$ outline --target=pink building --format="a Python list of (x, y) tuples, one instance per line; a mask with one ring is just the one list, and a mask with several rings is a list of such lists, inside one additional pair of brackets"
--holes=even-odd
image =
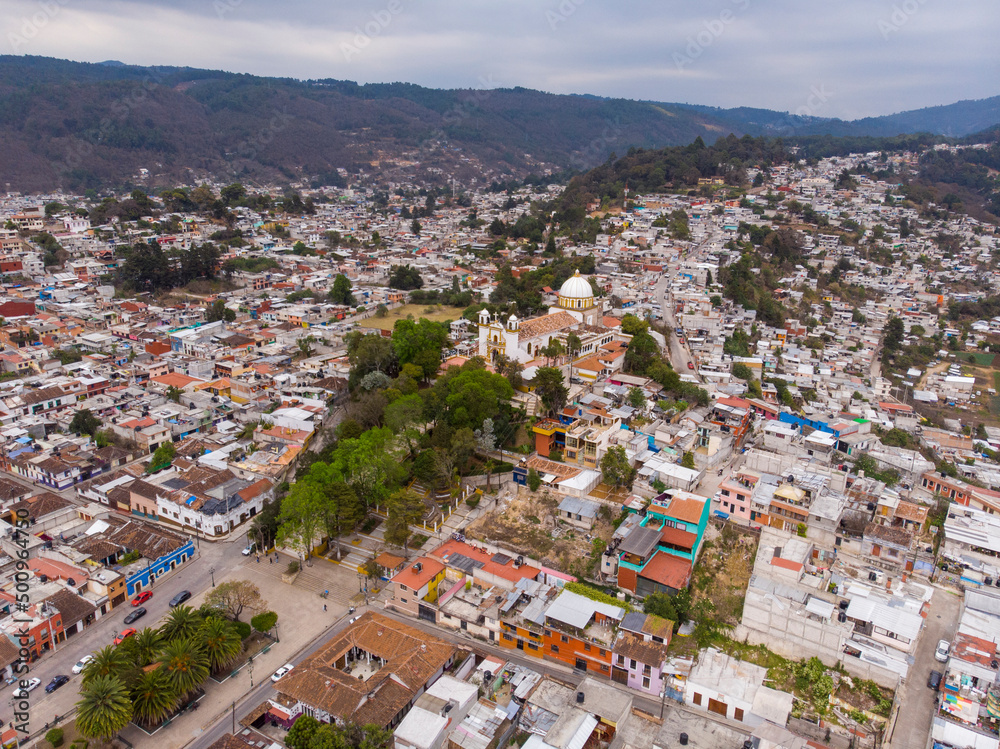
[(759, 477), (749, 472), (742, 472), (729, 476), (720, 484), (719, 489), (721, 510), (729, 514), (733, 518), (751, 522), (751, 498)]

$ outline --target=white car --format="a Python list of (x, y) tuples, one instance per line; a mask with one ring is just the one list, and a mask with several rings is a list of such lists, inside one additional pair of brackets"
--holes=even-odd
[(84, 669), (88, 663), (95, 659), (93, 654), (89, 654), (82, 657), (72, 668), (72, 672), (75, 674), (80, 674)]
[(255, 547), (255, 542), (251, 542), (249, 545), (244, 548), (241, 552), (243, 556), (249, 556), (254, 553)]
[(940, 662), (945, 662), (948, 660), (950, 649), (950, 645), (949, 641), (943, 639), (938, 642), (934, 655), (935, 659)]
[(272, 682), (277, 682), (286, 675), (294, 668), (292, 664), (288, 663), (281, 667), (276, 671), (272, 674), (271, 678)]
[[(36, 677), (25, 682), (21, 681), (20, 680), (18, 688), (14, 690), (13, 695), (16, 698), (22, 698), (27, 696), (27, 693), (31, 692), (41, 684), (41, 679)], [(21, 688), (21, 684), (25, 685), (23, 689)]]

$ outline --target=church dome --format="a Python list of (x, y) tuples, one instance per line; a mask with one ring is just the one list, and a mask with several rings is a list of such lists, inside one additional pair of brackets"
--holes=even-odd
[(594, 295), (591, 286), (587, 279), (581, 276), (578, 269), (573, 276), (566, 280), (560, 289), (558, 294), (561, 299), (592, 299)]

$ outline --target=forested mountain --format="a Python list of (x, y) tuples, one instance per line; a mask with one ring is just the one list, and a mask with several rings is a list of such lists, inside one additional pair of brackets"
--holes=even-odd
[(360, 85), (347, 81), (278, 79), (180, 67), (139, 67), (114, 63), (91, 64), (36, 57), (0, 56), (0, 171), (12, 188), (28, 191), (129, 185), (142, 168), (148, 170), (145, 186), (164, 186), (211, 174), (223, 179), (282, 181), (304, 178), (318, 184), (339, 184), (338, 168), (400, 178), (433, 174), (433, 167), (461, 180), (498, 181), (551, 170), (584, 170), (605, 161), (610, 153), (691, 143), (700, 136), (708, 144), (731, 133), (798, 135), (829, 132), (854, 135), (911, 132), (918, 128), (960, 136), (999, 122), (998, 99), (969, 102), (851, 123), (744, 108), (725, 110), (676, 104), (548, 94), (521, 88), (488, 90), (438, 90), (402, 83)]

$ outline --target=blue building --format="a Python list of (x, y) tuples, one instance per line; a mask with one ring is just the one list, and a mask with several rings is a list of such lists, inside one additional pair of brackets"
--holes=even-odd
[(130, 597), (154, 584), (156, 579), (162, 575), (172, 571), (191, 560), (194, 556), (194, 541), (189, 538), (180, 540), (180, 545), (171, 544), (172, 539), (168, 537), (162, 537), (154, 544), (154, 548), (160, 547), (162, 542), (167, 542), (163, 546), (174, 547), (164, 551), (161, 555), (154, 559), (144, 558), (132, 565), (126, 579), (127, 594)]

